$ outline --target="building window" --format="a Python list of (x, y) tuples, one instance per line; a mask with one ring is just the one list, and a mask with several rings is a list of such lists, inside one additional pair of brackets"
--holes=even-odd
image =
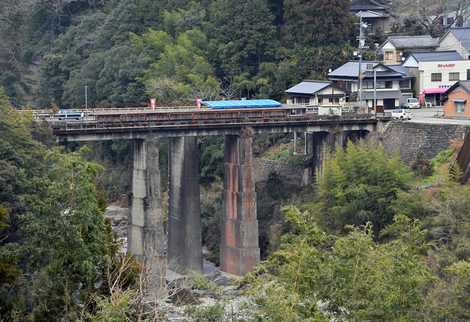
[(374, 82), (369, 80), (365, 80), (364, 82), (363, 80), (363, 85), (362, 85), (364, 89), (373, 89), (374, 87)]
[(460, 79), (460, 73), (458, 72), (450, 72), (449, 75), (449, 81), (459, 81)]
[(465, 110), (465, 105), (464, 107), (465, 103), (462, 101), (458, 101), (460, 102), (454, 102), (455, 104), (457, 114), (458, 113), (463, 113)]
[(442, 73), (431, 73), (431, 81), (434, 82), (438, 82), (442, 81)]
[(393, 88), (393, 81), (385, 81), (385, 87), (386, 89), (390, 89)]
[(377, 81), (376, 86), (377, 89), (381, 89), (385, 88), (385, 82), (383, 81)]
[[(470, 80), (470, 69), (467, 69), (467, 80)], [(470, 60), (470, 55), (469, 58)]]
[(399, 82), (400, 89), (411, 89), (411, 84), (410, 80), (403, 80)]
[(394, 52), (392, 51), (385, 51), (384, 55), (385, 60), (389, 61), (393, 60), (394, 56)]
[(306, 97), (294, 97), (292, 98), (293, 104), (308, 105), (310, 102), (310, 98)]

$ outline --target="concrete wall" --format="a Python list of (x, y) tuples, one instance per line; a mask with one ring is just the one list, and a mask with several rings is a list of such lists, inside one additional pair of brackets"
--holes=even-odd
[(463, 139), (465, 134), (470, 128), (462, 125), (446, 124), (431, 124), (404, 122), (397, 121), (388, 124), (379, 138), (387, 151), (392, 153), (399, 152), (402, 160), (409, 165), (415, 161), (420, 152), (424, 158), (429, 160), (433, 158), (440, 152), (448, 148), (453, 140), (459, 140)]

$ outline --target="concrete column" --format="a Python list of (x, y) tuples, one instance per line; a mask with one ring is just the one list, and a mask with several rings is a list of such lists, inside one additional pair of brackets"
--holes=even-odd
[(302, 177), (302, 186), (308, 186), (312, 184), (314, 180), (313, 179), (315, 175), (315, 163), (314, 165), (315, 160), (314, 156), (315, 152), (314, 139), (314, 133), (305, 133), (305, 141), (307, 160), (304, 166)]
[(133, 255), (139, 260), (143, 260), (144, 250), (143, 243), (144, 245), (144, 234), (145, 216), (144, 205), (146, 194), (146, 143), (142, 140), (136, 140), (133, 144), (133, 163), (132, 186), (132, 195), (131, 208), (128, 229), (128, 252)]
[(223, 219), (223, 225), (221, 247), (221, 267), (223, 271), (237, 275), (243, 275), (253, 270), (254, 266), (260, 261), (260, 253), (258, 237), (258, 224), (256, 210), (256, 197), (253, 168), (253, 158), (252, 154), (253, 134), (251, 129), (244, 129), (240, 136), (228, 135), (225, 138), (225, 149), (224, 153), (225, 165), (224, 193), (225, 195), (225, 215)]
[(161, 205), (161, 192), (159, 164), (159, 145), (158, 141), (150, 141), (138, 140), (134, 142), (134, 152), (132, 186), (132, 202), (129, 222), (128, 241), (128, 252), (132, 254), (138, 259), (144, 262), (145, 286), (148, 296), (158, 298), (162, 297), (165, 293), (166, 259), (166, 238), (164, 230), (164, 222)]
[(332, 137), (330, 133), (324, 132), (316, 132), (318, 133), (313, 133), (312, 138), (313, 144), (312, 142), (313, 148), (313, 163), (314, 175), (316, 183), (318, 183), (320, 179), (323, 175), (323, 171), (327, 156), (331, 152), (334, 145), (332, 142)]
[(168, 247), (169, 267), (179, 273), (198, 272), (202, 272), (202, 249), (201, 226), (200, 196), (199, 175), (199, 153), (197, 143), (197, 137), (179, 137), (170, 139), (169, 174), (169, 212), (168, 235), (169, 249)]
[(144, 235), (144, 256), (146, 273), (147, 291), (150, 296), (157, 298), (161, 298), (165, 295), (166, 291), (165, 285), (166, 281), (167, 251), (167, 243), (164, 225), (165, 224), (162, 209), (161, 178), (159, 166), (159, 142), (155, 140), (146, 142), (147, 157), (146, 162), (147, 169), (146, 174), (146, 189)]

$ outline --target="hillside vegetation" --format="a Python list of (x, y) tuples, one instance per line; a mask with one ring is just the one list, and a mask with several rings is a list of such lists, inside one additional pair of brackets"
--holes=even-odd
[(280, 97), (287, 87), (304, 78), (323, 78), (329, 69), (342, 63), (351, 53), (350, 42), (354, 40), (353, 29), (353, 17), (349, 14), (349, 0), (326, 1), (280, 0), (231, 1), (227, 0), (170, 0), (164, 1), (142, 0), (63, 1), (55, 0), (27, 0), (18, 5), (16, 1), (6, 0), (0, 9), (0, 82), (16, 105), (31, 104), (42, 107), (54, 105), (62, 107), (79, 107), (84, 105), (84, 87), (88, 86), (90, 103), (94, 106), (118, 106), (143, 104), (149, 96), (157, 97), (159, 103), (194, 100), (196, 94), (205, 98), (219, 97)]

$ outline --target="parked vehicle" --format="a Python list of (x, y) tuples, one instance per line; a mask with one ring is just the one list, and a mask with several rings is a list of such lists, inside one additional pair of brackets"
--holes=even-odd
[(83, 112), (81, 112), (70, 110), (60, 110), (59, 112), (54, 115), (60, 120), (81, 120), (84, 116)]
[(420, 104), (418, 99), (416, 98), (407, 98), (403, 106), (404, 108), (413, 109), (418, 109), (420, 108)]
[(405, 120), (411, 120), (412, 114), (408, 110), (404, 109), (394, 109), (396, 110), (392, 110), (391, 113), (392, 118), (396, 119)]

